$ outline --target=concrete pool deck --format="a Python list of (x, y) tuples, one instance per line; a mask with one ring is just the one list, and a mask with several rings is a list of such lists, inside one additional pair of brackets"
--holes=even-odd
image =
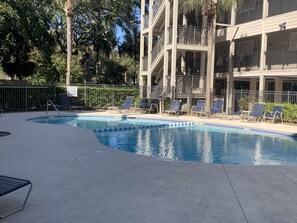
[[(91, 223), (130, 222), (171, 222), (196, 222), (232, 222), (236, 223), (247, 222), (259, 223), (266, 222), (297, 222), (297, 166), (262, 166), (207, 164), (191, 162), (164, 161), (160, 159), (142, 156), (107, 148), (98, 142), (93, 132), (83, 129), (65, 126), (41, 124), (25, 121), (29, 118), (45, 115), (44, 111), (29, 113), (5, 113), (0, 116), (0, 131), (7, 131), (13, 134), (0, 138), (0, 163), (1, 175), (7, 175), (31, 180), (33, 184), (33, 189), (25, 209), (18, 213), (3, 220), (1, 222), (18, 223), (30, 223), (34, 222), (43, 223), (76, 223), (86, 222)], [(216, 119), (205, 119), (187, 116), (176, 117), (166, 116), (166, 119), (174, 119), (222, 124), (243, 126), (247, 128), (261, 128), (267, 130), (274, 130), (296, 134), (297, 127), (288, 125), (264, 123), (253, 123)], [(10, 194), (8, 199), (0, 198), (0, 212), (18, 202), (19, 195)], [(138, 115), (144, 117), (165, 118), (159, 115)], [(99, 115), (107, 113), (100, 112)]]

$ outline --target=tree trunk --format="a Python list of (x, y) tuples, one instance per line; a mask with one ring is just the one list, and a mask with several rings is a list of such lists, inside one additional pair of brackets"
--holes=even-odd
[(72, 16), (67, 16), (67, 65), (66, 82), (66, 86), (69, 86), (70, 84), (70, 77), (71, 69), (72, 51)]
[(207, 71), (206, 90), (206, 106), (205, 108), (206, 112), (210, 112), (211, 110), (214, 92), (213, 86), (214, 80), (214, 61), (215, 47), (216, 27), (216, 18), (214, 17), (213, 21), (207, 21), (209, 22), (208, 27), (208, 43), (207, 62)]

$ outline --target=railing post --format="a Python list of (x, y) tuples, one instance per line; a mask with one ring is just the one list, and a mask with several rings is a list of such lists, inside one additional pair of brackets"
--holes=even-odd
[(285, 52), (283, 49), (282, 54), (282, 69), (284, 69), (285, 63)]

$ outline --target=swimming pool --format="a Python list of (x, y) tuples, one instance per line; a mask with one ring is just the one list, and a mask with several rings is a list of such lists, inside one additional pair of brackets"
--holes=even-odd
[(114, 117), (81, 117), (65, 117), (61, 120), (56, 118), (54, 119), (45, 118), (32, 120), (35, 122), (43, 123), (68, 125), (85, 128), (92, 130), (96, 133), (98, 141), (109, 147), (142, 155), (162, 158), (168, 160), (194, 161), (206, 163), (240, 164), (263, 165), (297, 164), (297, 142), (296, 138), (285, 135), (234, 127), (235, 128), (211, 125), (201, 123), (187, 122), (180, 122), (164, 120), (157, 120)]

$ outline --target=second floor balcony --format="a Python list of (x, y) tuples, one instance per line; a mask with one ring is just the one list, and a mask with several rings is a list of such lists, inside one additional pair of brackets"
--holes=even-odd
[(260, 53), (258, 52), (254, 52), (253, 54), (243, 55), (235, 55), (233, 65), (234, 63), (233, 70), (235, 72), (240, 72), (251, 71), (260, 70)]
[(293, 69), (297, 69), (297, 49), (295, 50), (278, 50), (270, 51), (266, 52), (266, 70), (280, 70)]

